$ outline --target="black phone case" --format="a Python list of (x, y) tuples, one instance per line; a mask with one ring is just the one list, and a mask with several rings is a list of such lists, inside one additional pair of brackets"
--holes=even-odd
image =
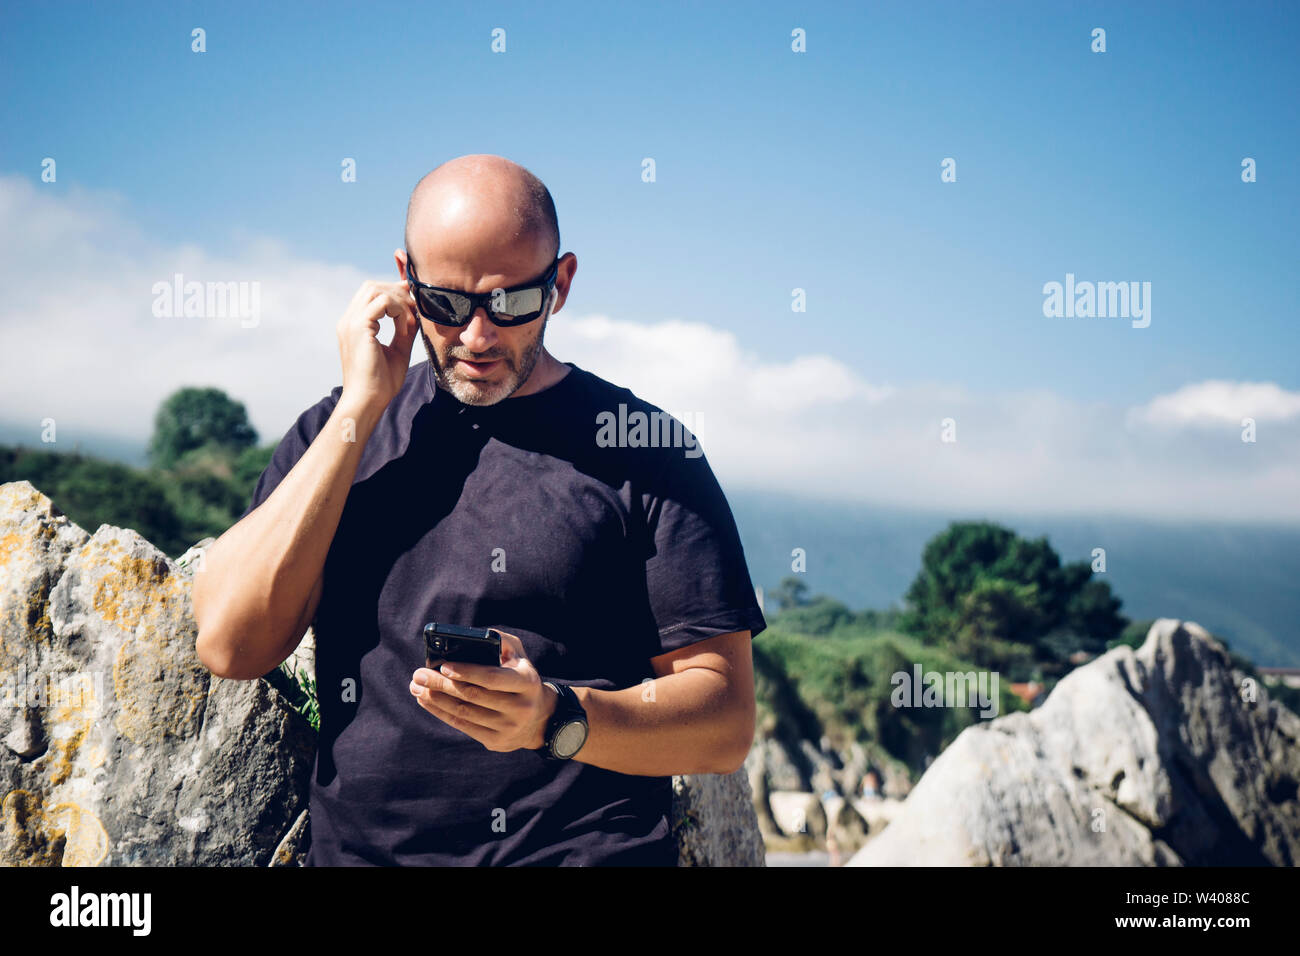
[(426, 666), (435, 668), (444, 662), (460, 662), (500, 666), (500, 635), (489, 629), (481, 629), (484, 636), (471, 636), (467, 634), (456, 634), (427, 624), (424, 630)]

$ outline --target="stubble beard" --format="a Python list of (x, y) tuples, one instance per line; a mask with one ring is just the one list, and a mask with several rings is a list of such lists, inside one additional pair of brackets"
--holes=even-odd
[(549, 313), (540, 320), (542, 327), (535, 342), (522, 353), (520, 366), (516, 366), (514, 357), (508, 354), (499, 358), (508, 372), (504, 381), (485, 387), (470, 381), (450, 377), (441, 363), (434, 348), (421, 323), (419, 329), (435, 380), (439, 386), (450, 393), (460, 402), (467, 405), (487, 406), (495, 404), (507, 398), (520, 388), (529, 378), (539, 361), (542, 350), (546, 324), (549, 320)]

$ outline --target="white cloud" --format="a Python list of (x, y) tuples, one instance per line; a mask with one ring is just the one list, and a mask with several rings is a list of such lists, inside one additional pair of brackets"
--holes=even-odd
[[(692, 426), (716, 472), (727, 487), (757, 487), (797, 494), (944, 510), (988, 509), (1052, 513), (1126, 513), (1144, 516), (1300, 520), (1300, 422), (1266, 429), (1255, 444), (1241, 442), (1239, 428), (1204, 434), (1153, 436), (1127, 426), (1133, 415), (1126, 408), (1070, 400), (1047, 390), (980, 395), (944, 382), (897, 386), (868, 382), (838, 359), (824, 354), (766, 361), (744, 351), (733, 334), (705, 325), (677, 320), (651, 325), (616, 321), (604, 316), (572, 317), (561, 311), (547, 332), (550, 350), (672, 412)], [(941, 441), (941, 422), (955, 420), (956, 442)]]
[(842, 363), (826, 355), (802, 355), (780, 363), (763, 363), (744, 353), (733, 334), (704, 324), (675, 320), (652, 324), (617, 321), (604, 315), (572, 320), (563, 312), (552, 321), (547, 340), (575, 355), (592, 356), (670, 398), (684, 410), (711, 403), (722, 393), (733, 396), (738, 403), (776, 414), (795, 414), (853, 400), (876, 401), (890, 395), (890, 387), (867, 384)]
[[(329, 392), (342, 379), (334, 325), (364, 277), (356, 268), (301, 259), (271, 240), (252, 241), (234, 258), (215, 257), (196, 245), (169, 247), (142, 236), (114, 196), (73, 191), (65, 198), (49, 194), (21, 177), (0, 178), (0, 273), (6, 293), (0, 301), (0, 355), (4, 355), (4, 373), (0, 380), (0, 418), (32, 424), (32, 444), (39, 439), (41, 419), (54, 418), (60, 446), (90, 431), (147, 438), (157, 406), (173, 390), (186, 385), (214, 385), (245, 403), (263, 441), (278, 440), (302, 410)], [(243, 328), (239, 318), (155, 318), (153, 284), (172, 281), (177, 272), (187, 281), (260, 282), (260, 317), (255, 327)]]
[[(831, 353), (760, 357), (729, 332), (685, 319), (645, 325), (602, 316), (576, 316), (567, 309), (552, 319), (546, 337), (550, 350), (668, 410), (692, 425), (725, 487), (756, 487), (796, 494), (968, 513), (973, 509), (1300, 520), (1300, 397), (1270, 384), (1208, 382), (1191, 385), (1135, 409), (1070, 400), (1048, 390), (978, 395), (955, 383), (871, 383)], [(245, 402), (263, 441), (277, 441), (296, 416), (341, 381), (334, 324), (365, 275), (353, 267), (302, 259), (274, 240), (250, 240), (236, 256), (217, 257), (195, 244), (171, 247), (142, 235), (117, 197), (103, 194), (52, 194), (22, 178), (0, 178), (0, 273), (6, 292), (0, 304), (0, 419), (32, 422), (33, 444), (45, 416), (57, 420), (61, 446), (90, 431), (147, 438), (158, 403), (184, 385), (214, 385)], [(154, 318), (152, 285), (176, 274), (205, 281), (258, 281), (261, 285), (261, 321), (247, 329), (236, 319)], [(1240, 417), (1260, 422), (1256, 444), (1240, 442)], [(956, 420), (956, 443), (939, 440), (944, 418)], [(1171, 428), (1189, 422), (1218, 423), (1218, 428)], [(412, 361), (424, 359), (417, 342)]]
[(1300, 417), (1300, 392), (1289, 392), (1272, 383), (1237, 382), (1212, 380), (1187, 385), (1169, 394), (1158, 396), (1145, 405), (1133, 410), (1130, 418), (1133, 423), (1160, 426), (1203, 426), (1226, 425), (1240, 427), (1243, 418), (1253, 418), (1257, 423), (1272, 422), (1286, 422)]

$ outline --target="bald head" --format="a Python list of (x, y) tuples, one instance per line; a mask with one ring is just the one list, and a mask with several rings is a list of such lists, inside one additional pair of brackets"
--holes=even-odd
[(541, 263), (553, 261), (559, 254), (560, 239), (554, 203), (547, 187), (527, 169), (499, 156), (488, 154), (474, 154), (447, 161), (424, 176), (415, 187), (409, 200), (405, 228), (405, 248), (421, 260), (426, 256), (477, 259), (498, 250), (503, 257), (516, 259), (521, 255)]

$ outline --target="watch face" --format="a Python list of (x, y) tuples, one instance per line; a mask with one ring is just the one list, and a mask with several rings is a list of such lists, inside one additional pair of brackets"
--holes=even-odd
[(587, 734), (587, 728), (584, 722), (575, 720), (564, 725), (555, 736), (553, 746), (555, 753), (560, 757), (569, 758), (576, 754), (585, 742)]

